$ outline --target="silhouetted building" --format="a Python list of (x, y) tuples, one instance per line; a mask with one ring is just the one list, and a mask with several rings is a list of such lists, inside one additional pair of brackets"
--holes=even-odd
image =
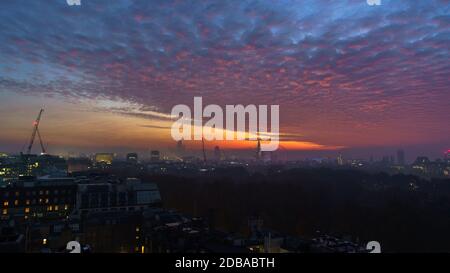
[(83, 184), (78, 184), (77, 201), (77, 212), (82, 214), (87, 212), (110, 211), (114, 211), (118, 210), (125, 211), (133, 211), (142, 210), (149, 207), (158, 206), (161, 202), (161, 197), (157, 185), (153, 183), (142, 183), (139, 179), (129, 178), (123, 183), (104, 182)]
[(6, 163), (1, 165), (0, 173), (0, 177), (3, 176), (7, 178), (14, 179), (20, 176), (42, 176), (46, 175), (57, 176), (66, 176), (68, 167), (65, 159), (61, 157), (44, 154), (39, 156), (35, 155), (27, 155), (21, 154), (20, 156), (16, 156), (8, 157)]
[(0, 253), (21, 253), (25, 252), (25, 236), (22, 234), (18, 233), (14, 227), (12, 227), (5, 225), (1, 225), (0, 228)]
[(54, 219), (63, 218), (69, 214), (73, 208), (75, 203), (76, 185), (72, 178), (55, 178), (37, 179), (33, 177), (23, 177), (19, 180), (15, 181), (4, 187), (0, 187), (1, 207), (1, 219), (29, 220), (36, 219)]
[(272, 162), (272, 154), (274, 154), (270, 151), (262, 151), (261, 154), (261, 159), (264, 163), (268, 163)]
[(389, 165), (389, 160), (390, 162), (389, 156), (386, 155), (382, 157), (382, 164), (387, 165)]
[(183, 140), (179, 140), (177, 143), (176, 150), (177, 150), (177, 154), (179, 157), (183, 157), (184, 156), (185, 148), (183, 142)]
[(95, 156), (95, 163), (100, 164), (105, 164), (109, 165), (113, 163), (112, 162), (114, 158), (114, 154), (112, 153), (97, 153)]
[(403, 150), (398, 150), (397, 153), (397, 163), (400, 165), (405, 165), (405, 154)]
[(90, 159), (88, 158), (69, 158), (67, 161), (68, 169), (68, 173), (82, 172), (85, 171), (89, 170), (92, 166), (92, 163)]
[(100, 211), (96, 212), (94, 211), (90, 212), (89, 217), (86, 217), (83, 222), (83, 233), (80, 237), (80, 241), (91, 246), (93, 250), (98, 253), (140, 253), (146, 250), (143, 246), (143, 236), (141, 235), (142, 223), (142, 211), (124, 211), (116, 210), (104, 212)]
[(248, 222), (249, 233), (249, 237), (258, 237), (262, 230), (264, 223), (263, 219), (261, 217), (257, 216), (251, 216), (253, 217), (249, 217)]
[(341, 166), (344, 165), (344, 160), (342, 154), (339, 154), (337, 158), (337, 165)]
[(421, 157), (417, 157), (414, 163), (416, 165), (425, 165), (430, 163), (430, 162), (429, 158), (424, 156), (419, 156)]
[(214, 151), (214, 159), (217, 161), (221, 161), (221, 151), (219, 146), (215, 146)]
[(152, 151), (151, 152), (151, 161), (159, 161), (160, 159), (160, 152), (158, 150), (154, 150)]
[(136, 153), (128, 153), (126, 157), (127, 162), (132, 163), (137, 163), (138, 161), (138, 154)]

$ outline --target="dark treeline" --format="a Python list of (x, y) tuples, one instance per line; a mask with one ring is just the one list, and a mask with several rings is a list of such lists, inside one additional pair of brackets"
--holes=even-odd
[(450, 180), (424, 180), (414, 176), (406, 175), (369, 174), (353, 170), (307, 169), (296, 169), (281, 171), (266, 170), (266, 176), (259, 173), (250, 174), (243, 168), (218, 169), (209, 175), (188, 176), (146, 176), (142, 177), (158, 183), (165, 207), (177, 209), (190, 215), (207, 217), (215, 228), (244, 234), (248, 232), (247, 221), (250, 216), (259, 215), (264, 221), (265, 227), (284, 233), (309, 238), (313, 237), (317, 230), (335, 236), (351, 236), (352, 240), (363, 242), (377, 239), (382, 245), (383, 251), (402, 252), (437, 252), (450, 252)]

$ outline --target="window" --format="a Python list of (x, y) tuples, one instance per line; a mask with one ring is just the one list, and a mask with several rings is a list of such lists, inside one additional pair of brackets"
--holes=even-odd
[(26, 200), (26, 205), (30, 205), (30, 200)]
[(4, 201), (3, 204), (4, 208), (5, 207), (9, 206), (9, 202), (8, 201)]
[(29, 213), (30, 212), (30, 208), (25, 208), (25, 213)]
[(46, 205), (47, 204), (49, 203), (49, 199), (47, 197), (45, 200)]
[(3, 209), (2, 211), (2, 215), (7, 215), (8, 214), (8, 210), (7, 209)]
[(19, 200), (15, 200), (14, 203), (15, 206), (18, 206), (19, 204)]
[(48, 206), (47, 210), (49, 211), (53, 211), (53, 206)]
[(57, 205), (55, 205), (54, 210), (57, 211), (59, 210), (59, 206)]
[(64, 207), (64, 210), (68, 210), (68, 206), (67, 203)]

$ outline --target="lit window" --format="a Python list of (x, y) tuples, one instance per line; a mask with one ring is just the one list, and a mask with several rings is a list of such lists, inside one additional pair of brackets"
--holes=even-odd
[(67, 203), (64, 207), (64, 210), (68, 210), (68, 206)]
[(39, 200), (39, 203), (42, 203), (43, 199), (41, 197)]
[(48, 211), (53, 211), (53, 206), (48, 206), (47, 210), (48, 208)]
[(42, 242), (43, 245), (46, 245), (47, 243), (47, 239), (44, 238)]
[(25, 208), (25, 213), (29, 213), (30, 212), (30, 208)]
[(139, 232), (140, 230), (140, 228), (138, 227), (136, 227), (136, 232)]
[(30, 200), (26, 200), (26, 205), (30, 205)]
[(47, 204), (49, 203), (49, 199), (47, 197), (45, 200), (46, 205)]
[(59, 206), (57, 205), (55, 205), (54, 210), (57, 211), (59, 210)]
[(9, 202), (8, 201), (4, 201), (3, 204), (4, 208), (5, 207), (9, 206)]
[(3, 209), (2, 212), (3, 215), (7, 215), (8, 211), (7, 209)]
[(15, 206), (18, 206), (19, 202), (18, 200), (15, 200), (14, 203)]

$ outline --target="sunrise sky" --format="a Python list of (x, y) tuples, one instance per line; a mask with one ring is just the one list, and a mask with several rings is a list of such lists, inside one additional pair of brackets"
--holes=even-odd
[[(412, 154), (422, 153), (437, 157), (450, 148), (450, 0), (409, 1), (382, 0), (382, 6), (368, 6), (365, 0), (257, 1), (179, 1), (82, 0), (82, 6), (68, 6), (65, 0), (16, 0), (0, 2), (0, 151), (19, 152), (30, 136), (32, 123), (41, 108), (45, 108), (41, 126), (41, 132), (50, 152), (164, 149), (175, 146), (168, 129), (173, 121), (167, 117), (175, 104), (193, 105), (193, 96), (202, 96), (205, 104), (269, 104), (279, 104), (283, 149), (306, 151), (322, 150), (333, 152), (342, 149), (373, 154), (385, 149), (404, 148)], [(227, 142), (218, 144), (225, 149), (254, 147), (254, 143)], [(209, 143), (209, 148), (218, 143)]]

